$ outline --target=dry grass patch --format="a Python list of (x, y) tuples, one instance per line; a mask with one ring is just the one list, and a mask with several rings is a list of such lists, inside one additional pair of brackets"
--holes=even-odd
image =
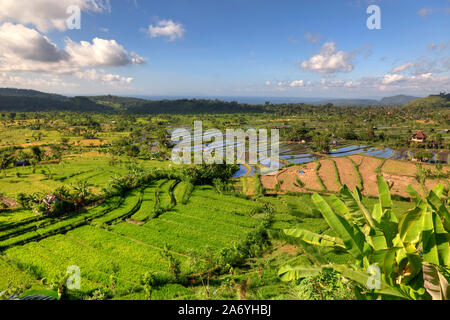
[(406, 161), (392, 160), (387, 160), (382, 169), (383, 174), (384, 173), (397, 175), (401, 175), (415, 177), (417, 174), (417, 168), (415, 163), (410, 162)]

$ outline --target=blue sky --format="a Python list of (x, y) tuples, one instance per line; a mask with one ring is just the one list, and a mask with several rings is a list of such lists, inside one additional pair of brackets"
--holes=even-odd
[[(0, 14), (0, 86), (23, 87), (68, 94), (174, 95), (179, 96), (237, 96), (375, 98), (397, 94), (425, 95), (450, 90), (450, 0), (419, 1), (389, 0), (372, 1), (360, 0), (225, 0), (166, 0), (162, 1), (126, 0), (103, 1), (99, 0), (2, 0), (4, 9)], [(68, 30), (64, 23), (68, 16), (66, 7), (75, 3), (81, 10), (81, 30)], [(381, 30), (368, 30), (366, 23), (370, 15), (366, 11), (369, 5), (378, 5), (381, 11)]]

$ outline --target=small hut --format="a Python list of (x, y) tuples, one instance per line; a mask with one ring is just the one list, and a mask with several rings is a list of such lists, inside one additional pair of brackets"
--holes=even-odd
[(423, 131), (421, 130), (420, 129), (417, 133), (412, 136), (412, 142), (425, 143), (427, 141), (427, 137)]

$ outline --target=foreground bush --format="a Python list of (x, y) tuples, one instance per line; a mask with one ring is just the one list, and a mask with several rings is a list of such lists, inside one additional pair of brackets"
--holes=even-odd
[(341, 192), (340, 198), (333, 196), (328, 204), (319, 194), (312, 195), (313, 201), (329, 225), (335, 233), (336, 237), (317, 234), (301, 229), (284, 230), (287, 235), (297, 237), (307, 243), (319, 246), (342, 248), (354, 257), (356, 263), (352, 265), (296, 266), (284, 266), (279, 271), (279, 275), (283, 281), (290, 281), (318, 275), (324, 270), (332, 269), (346, 278), (354, 281), (357, 285), (357, 299), (430, 299), (441, 300), (450, 299), (449, 275), (450, 253), (449, 233), (450, 225), (450, 215), (444, 203), (444, 187), (439, 185), (424, 199), (411, 187), (407, 188), (416, 203), (416, 207), (397, 218), (392, 210), (392, 203), (388, 185), (381, 176), (378, 180), (379, 196), (379, 203), (375, 205), (372, 214), (362, 203), (362, 198), (359, 188), (352, 193), (345, 186)]

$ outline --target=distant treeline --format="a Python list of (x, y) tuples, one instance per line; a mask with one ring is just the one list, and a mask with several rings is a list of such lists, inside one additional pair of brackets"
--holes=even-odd
[[(344, 107), (335, 107), (331, 102), (321, 106), (314, 106), (309, 104), (297, 103), (272, 104), (268, 102), (262, 105), (254, 105), (216, 100), (195, 99), (161, 100), (156, 101), (134, 98), (113, 96), (77, 97), (67, 97), (60, 95), (43, 93), (38, 91), (17, 89), (0, 89), (0, 111), (14, 112), (66, 111), (99, 113), (104, 112), (123, 112), (131, 114), (207, 114), (261, 113), (295, 114), (301, 112), (321, 112)], [(441, 93), (440, 95), (433, 95), (427, 98), (417, 99), (401, 107), (425, 111), (431, 108), (450, 107), (450, 94)], [(346, 106), (350, 107), (364, 109), (364, 106)]]
[(66, 111), (89, 112), (105, 112), (112, 111), (114, 110), (110, 107), (98, 104), (86, 97), (78, 97), (62, 99), (58, 99), (46, 97), (24, 96), (0, 95), (0, 111), (17, 112), (27, 112), (50, 111)]

